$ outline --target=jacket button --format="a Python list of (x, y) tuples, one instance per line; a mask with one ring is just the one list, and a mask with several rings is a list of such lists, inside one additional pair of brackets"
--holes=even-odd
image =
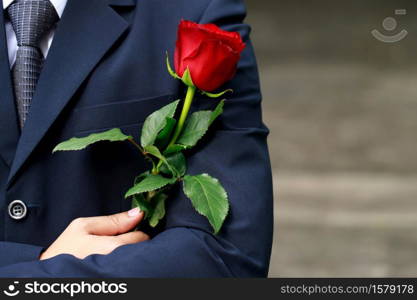
[(8, 212), (10, 217), (15, 220), (21, 220), (26, 217), (27, 213), (27, 209), (26, 205), (23, 201), (19, 200), (14, 200), (16, 201), (11, 202), (8, 207)]

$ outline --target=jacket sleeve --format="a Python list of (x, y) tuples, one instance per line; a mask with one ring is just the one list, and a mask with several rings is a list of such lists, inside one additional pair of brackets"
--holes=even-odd
[[(228, 97), (224, 113), (199, 147), (188, 154), (188, 173), (193, 174), (209, 173), (220, 180), (228, 192), (231, 205), (231, 211), (220, 234), (215, 237), (207, 221), (195, 212), (190, 202), (182, 193), (180, 188), (174, 190), (168, 203), (165, 229), (150, 241), (121, 247), (108, 255), (92, 255), (81, 261), (69, 255), (61, 255), (46, 261), (34, 261), (15, 264), (0, 268), (0, 276), (5, 277), (262, 277), (267, 275), (272, 241), (273, 215), (272, 177), (266, 140), (268, 132), (262, 121), (260, 88), (255, 57), (249, 38), (250, 27), (243, 23), (246, 11), (242, 0), (211, 0), (199, 23), (215, 23), (227, 30), (240, 32), (247, 45), (239, 65), (236, 77), (225, 87), (234, 89), (234, 94)], [(212, 109), (215, 105), (214, 100), (196, 99), (193, 109)]]
[(43, 249), (42, 247), (32, 245), (22, 244), (7, 242), (0, 242), (0, 253), (4, 254), (0, 256), (0, 267), (12, 264), (23, 262), (27, 262), (32, 261), (38, 259)]

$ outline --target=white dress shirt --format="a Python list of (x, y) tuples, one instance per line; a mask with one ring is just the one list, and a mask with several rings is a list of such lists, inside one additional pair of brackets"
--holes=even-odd
[[(17, 50), (18, 48), (16, 35), (13, 29), (11, 22), (6, 19), (5, 27), (7, 40), (9, 59), (11, 69), (14, 64), (16, 59)], [(47, 34), (45, 36), (41, 41), (40, 48), (45, 58), (47, 57), (50, 47), (52, 43), (55, 31), (55, 27)], [(49, 0), (54, 7), (60, 19), (67, 3), (67, 0)], [(7, 9), (8, 6), (13, 3), (14, 0), (3, 0), (3, 10)]]

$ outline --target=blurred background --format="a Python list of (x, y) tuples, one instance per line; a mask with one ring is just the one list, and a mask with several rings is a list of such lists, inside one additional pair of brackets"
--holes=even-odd
[[(264, 120), (271, 130), (269, 142), (274, 174), (275, 202), (275, 237), (270, 273), (271, 277), (382, 277), (417, 276), (417, 36), (417, 2), (413, 0), (349, 0), (318, 0), (312, 1), (290, 0), (246, 0), (249, 14), (247, 21), (253, 28), (253, 38), (259, 62), (264, 96)], [(376, 29), (377, 39), (371, 32)], [(405, 29), (409, 33), (404, 39)]]

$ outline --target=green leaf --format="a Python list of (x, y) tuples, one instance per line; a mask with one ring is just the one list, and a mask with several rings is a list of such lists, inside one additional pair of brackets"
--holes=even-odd
[(167, 162), (168, 163), (161, 166), (160, 171), (165, 174), (174, 176), (178, 178), (182, 177), (185, 175), (187, 167), (186, 164), (186, 160), (184, 154), (180, 152), (169, 155), (169, 156), (166, 157)]
[(222, 101), (220, 101), (218, 105), (217, 105), (215, 109), (212, 113), (210, 120), (210, 126), (223, 112), (223, 110), (225, 102), (223, 99)]
[(168, 155), (177, 153), (181, 151), (185, 150), (189, 147), (183, 145), (175, 144), (170, 146), (164, 151), (164, 155), (168, 156)]
[(161, 153), (159, 149), (155, 146), (149, 146), (144, 149), (145, 151), (146, 152), (161, 160), (166, 166), (170, 171), (173, 176), (177, 177), (176, 174), (177, 173), (175, 169), (173, 169), (173, 168), (167, 160), (167, 158), (163, 155)]
[(138, 208), (145, 213), (144, 219), (149, 221), (150, 226), (155, 227), (158, 225), (159, 221), (163, 219), (166, 213), (165, 208), (165, 202), (168, 197), (166, 194), (160, 193), (153, 198), (148, 201), (145, 198), (144, 194), (134, 195), (132, 201), (132, 208)]
[(159, 175), (155, 175), (151, 174), (152, 175), (148, 175), (145, 179), (140, 182), (136, 184), (130, 189), (128, 191), (125, 195), (125, 198), (135, 195), (147, 192), (154, 191), (176, 182), (176, 178), (166, 178)]
[(153, 212), (149, 219), (149, 223), (151, 227), (156, 227), (158, 224), (160, 220), (164, 218), (166, 212), (165, 207), (165, 202), (168, 197), (164, 193), (160, 193), (153, 199), (152, 200), (154, 207)]
[(191, 73), (189, 69), (190, 68), (187, 68), (184, 73), (182, 78), (181, 79), (185, 85), (189, 86), (190, 87), (195, 87), (195, 86), (192, 79)]
[(181, 134), (177, 142), (179, 144), (186, 146), (190, 148), (196, 145), (199, 140), (204, 136), (207, 131), (209, 127), (212, 116), (212, 111), (198, 111), (200, 112), (195, 112), (191, 115), (187, 121)]
[(146, 221), (153, 212), (153, 208), (149, 202), (147, 201), (146, 200), (144, 194), (137, 194), (132, 197), (132, 208), (138, 208), (145, 213), (145, 219)]
[(101, 133), (95, 133), (90, 135), (86, 137), (78, 138), (74, 137), (67, 141), (63, 142), (59, 144), (53, 149), (53, 153), (60, 151), (73, 151), (82, 150), (93, 144), (100, 142), (106, 141), (111, 142), (119, 142), (128, 140), (133, 138), (122, 133), (122, 132), (119, 128), (115, 128)]
[(153, 156), (157, 158), (162, 160), (166, 160), (166, 159), (161, 153), (159, 149), (155, 146), (151, 145), (144, 148), (145, 153), (151, 154)]
[(170, 63), (168, 51), (166, 53), (166, 63), (168, 71), (171, 76), (176, 79), (181, 79), (174, 71), (172, 68)]
[(147, 117), (142, 128), (141, 140), (141, 144), (143, 148), (154, 144), (159, 134), (165, 127), (167, 123), (167, 118), (173, 118), (177, 107), (180, 100), (178, 100), (156, 111)]
[(219, 93), (210, 93), (205, 91), (201, 91), (202, 94), (207, 96), (211, 98), (217, 98), (221, 97), (227, 93), (233, 93), (233, 90), (232, 89), (228, 89), (224, 91)]
[(140, 183), (142, 181), (151, 174), (149, 171), (147, 171), (137, 176), (136, 177), (134, 181), (134, 184)]
[(217, 179), (211, 177), (207, 174), (201, 174), (203, 175), (191, 176), (185, 176), (184, 181), (184, 192), (189, 199), (191, 200), (194, 207), (199, 213), (206, 217), (212, 226), (216, 235), (219, 232), (229, 211), (229, 205), (227, 193)]
[(170, 141), (170, 139), (175, 128), (175, 126), (177, 122), (174, 118), (167, 118), (166, 126), (165, 127), (159, 134), (156, 140), (156, 142), (157, 146), (161, 149), (165, 148), (169, 143)]

